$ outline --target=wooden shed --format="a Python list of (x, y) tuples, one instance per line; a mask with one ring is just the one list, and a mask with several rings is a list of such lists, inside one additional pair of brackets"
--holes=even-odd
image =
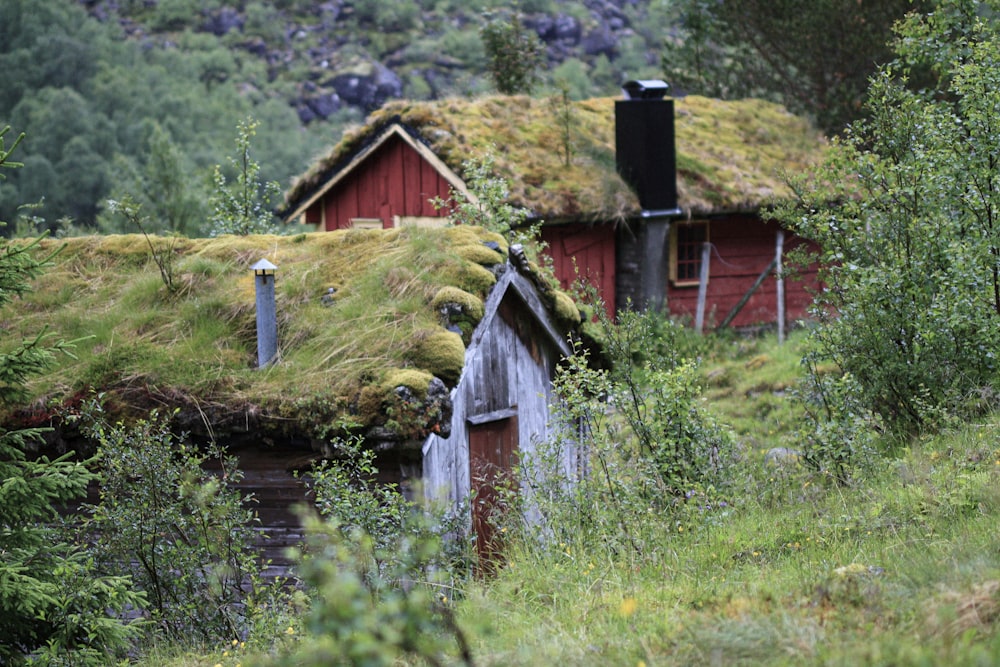
[[(579, 277), (594, 283), (611, 313), (627, 304), (668, 308), (673, 315), (697, 317), (699, 309), (707, 326), (724, 322), (737, 328), (805, 318), (809, 287), (815, 284), (815, 267), (808, 268), (797, 281), (779, 281), (782, 256), (787, 250), (803, 243), (766, 216), (770, 204), (791, 194), (785, 177), (807, 171), (823, 153), (825, 141), (806, 121), (773, 104), (757, 100), (722, 101), (692, 96), (674, 100), (604, 98), (565, 103), (553, 99), (494, 96), (471, 100), (455, 99), (427, 102), (393, 102), (371, 115), (363, 126), (349, 133), (286, 192), (284, 220), (312, 224), (323, 230), (444, 224), (445, 212), (429, 202), (456, 194), (470, 198), (462, 167), (469, 157), (494, 156), (496, 173), (510, 184), (510, 202), (530, 212), (529, 221), (543, 223), (541, 235), (564, 289)], [(670, 153), (671, 164), (665, 167), (640, 153), (649, 148)], [(640, 167), (623, 166), (622, 146), (631, 142), (641, 152), (628, 158)], [(621, 120), (624, 104), (638, 105), (644, 112)], [(661, 207), (662, 193), (674, 194), (673, 203)], [(670, 102), (667, 115), (656, 109), (656, 102)], [(645, 135), (640, 126), (670, 130)], [(702, 287), (701, 262), (710, 257)]]
[[(552, 381), (556, 366), (573, 352), (564, 331), (543, 301), (537, 280), (522, 261), (517, 261), (514, 247), (515, 262), (508, 263), (485, 303), (485, 313), (472, 335), (461, 380), (452, 391), (452, 421), (449, 435), (430, 434), (423, 445), (423, 484), (428, 497), (445, 500), (456, 506), (471, 500), (472, 525), (481, 557), (488, 555), (493, 542), (489, 516), (494, 506), (494, 488), (497, 480), (511, 479), (518, 459), (550, 436), (550, 407), (553, 402)], [(573, 473), (579, 464), (575, 449), (569, 446), (563, 451), (563, 463), (568, 473)]]

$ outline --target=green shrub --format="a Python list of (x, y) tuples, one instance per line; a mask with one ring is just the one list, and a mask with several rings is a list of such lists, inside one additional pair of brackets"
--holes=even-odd
[[(305, 619), (305, 633), (296, 646), (260, 662), (261, 666), (294, 664), (306, 667), (318, 667), (330, 665), (389, 666), (417, 660), (430, 665), (452, 664), (457, 660), (466, 665), (473, 664), (468, 641), (453, 617), (447, 587), (437, 585), (426, 567), (440, 551), (439, 541), (424, 530), (414, 529), (412, 535), (402, 534), (384, 551), (375, 547), (372, 538), (359, 530), (346, 534), (336, 522), (312, 517), (304, 521), (309, 541), (300, 557), (299, 572), (311, 593), (311, 608)], [(367, 565), (372, 553), (393, 565), (375, 573)], [(413, 572), (427, 572), (427, 577), (413, 579)]]
[(245, 500), (234, 487), (242, 477), (235, 460), (214, 447), (206, 454), (171, 432), (166, 416), (155, 413), (132, 424), (106, 422), (99, 405), (94, 401), (84, 409), (83, 429), (97, 443), (101, 486), (100, 501), (93, 509), (88, 528), (97, 536), (96, 559), (107, 571), (131, 575), (136, 587), (148, 596), (148, 613), (157, 631), (178, 642), (231, 640), (246, 635), (252, 610), (247, 603), (264, 592), (259, 578), (262, 568), (253, 545), (257, 514), (243, 505)]
[[(534, 444), (534, 451), (523, 456), (519, 466), (519, 479), (528, 492), (522, 495), (517, 488), (506, 489), (504, 500), (514, 510), (501, 517), (502, 526), (523, 537), (523, 549), (562, 550), (569, 544), (576, 551), (645, 556), (655, 551), (663, 536), (651, 528), (650, 517), (672, 516), (679, 528), (695, 520), (704, 520), (717, 509), (726, 506), (725, 494), (730, 493), (735, 452), (731, 438), (699, 404), (694, 362), (680, 358), (674, 349), (657, 340), (656, 330), (665, 326), (654, 313), (619, 312), (617, 325), (608, 318), (602, 304), (596, 307), (612, 368), (595, 368), (582, 346), (555, 371), (554, 390), (557, 397), (548, 440)], [(522, 521), (522, 515), (539, 519), (533, 523)], [(575, 465), (569, 450), (577, 451)]]
[(447, 514), (433, 515), (405, 498), (395, 485), (376, 484), (375, 451), (363, 448), (361, 438), (336, 439), (332, 444), (332, 457), (312, 469), (307, 480), (318, 513), (304, 516), (308, 543), (296, 553), (299, 571), (311, 598), (311, 608), (306, 618), (306, 634), (298, 644), (262, 664), (333, 665), (395, 665), (401, 660), (419, 659), (433, 665), (451, 663), (456, 657), (466, 664), (472, 663), (468, 642), (451, 613), (455, 577), (463, 577), (467, 571), (461, 521)]
[(796, 391), (796, 398), (806, 406), (806, 420), (795, 435), (802, 449), (803, 460), (810, 469), (834, 479), (838, 484), (847, 484), (859, 464), (871, 464), (876, 447), (876, 436), (881, 429), (878, 416), (862, 402), (864, 394), (851, 374), (825, 374), (818, 371), (813, 355), (807, 354), (804, 361), (810, 372)]
[[(821, 325), (812, 334), (820, 356), (854, 378), (861, 402), (876, 412), (889, 430), (904, 434), (935, 427), (943, 411), (966, 419), (995, 406), (1000, 372), (997, 362), (1000, 277), (996, 259), (1000, 250), (995, 221), (1000, 213), (1000, 199), (996, 198), (995, 113), (1000, 71), (995, 55), (1000, 45), (1000, 27), (966, 2), (944, 2), (931, 13), (913, 12), (898, 26), (897, 60), (872, 79), (866, 98), (866, 121), (855, 123), (834, 146), (822, 168), (809, 173), (809, 184), (801, 183), (801, 201), (778, 215), (799, 234), (818, 242), (821, 290), (817, 293), (815, 314)], [(937, 75), (930, 90), (914, 90), (908, 81), (914, 71), (933, 71)]]

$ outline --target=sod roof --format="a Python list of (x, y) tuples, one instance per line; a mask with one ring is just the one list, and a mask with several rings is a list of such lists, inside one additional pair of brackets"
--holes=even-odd
[[(497, 280), (493, 268), (506, 262), (507, 246), (504, 238), (472, 226), (438, 229), (356, 230), (288, 236), (225, 237), (214, 239), (152, 238), (158, 249), (170, 249), (176, 290), (168, 290), (141, 234), (44, 241), (42, 251), (64, 243), (63, 251), (26, 296), (0, 309), (0, 354), (47, 328), (54, 339), (76, 340), (75, 358), (61, 357), (55, 368), (30, 382), (28, 404), (4, 407), (0, 422), (8, 426), (41, 425), (98, 391), (114, 415), (146, 414), (150, 408), (179, 409), (178, 425), (196, 431), (220, 433), (250, 430), (263, 436), (287, 434), (323, 438), (349, 422), (362, 433), (377, 431), (386, 439), (413, 439), (445, 425), (440, 400), (459, 378), (470, 333), (483, 314), (483, 300)], [(263, 257), (277, 265), (276, 282), (280, 362), (265, 369), (256, 369), (255, 281), (250, 267)], [(566, 308), (563, 295), (549, 291), (549, 304), (568, 329), (580, 313)]]
[[(460, 175), (467, 158), (492, 153), (496, 160), (497, 175), (505, 177), (511, 187), (510, 203), (528, 209), (537, 217), (551, 221), (569, 218), (616, 220), (636, 214), (640, 209), (636, 196), (617, 174), (615, 166), (614, 97), (570, 102), (570, 161), (565, 163), (563, 130), (559, 119), (563, 103), (552, 98), (489, 96), (481, 98), (391, 102), (369, 116), (365, 124), (345, 133), (341, 141), (299, 178), (286, 194), (285, 211), (293, 211), (393, 123), (399, 123), (425, 142), (448, 167)], [(821, 158), (826, 143), (821, 135), (805, 120), (772, 103), (756, 100), (726, 101), (690, 96), (675, 100), (679, 206), (691, 215), (756, 210), (777, 198), (790, 196), (784, 175), (804, 173)]]

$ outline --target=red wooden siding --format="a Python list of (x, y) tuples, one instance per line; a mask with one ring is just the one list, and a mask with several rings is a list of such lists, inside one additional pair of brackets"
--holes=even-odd
[[(705, 317), (706, 327), (711, 328), (720, 323), (743, 297), (775, 256), (777, 224), (764, 222), (752, 216), (732, 216), (710, 220), (709, 238), (713, 246), (710, 263), (710, 270)], [(743, 327), (775, 322), (777, 317), (777, 290), (776, 281), (772, 274), (754, 293), (729, 326)], [(811, 298), (806, 288), (815, 285), (815, 266), (799, 279), (785, 279), (786, 318), (789, 322), (806, 317)], [(694, 318), (696, 312), (698, 289), (697, 284), (679, 287), (670, 282), (666, 288), (670, 313)], [(784, 247), (784, 255), (805, 241), (786, 231)]]
[(604, 300), (608, 313), (613, 316), (616, 311), (616, 283), (615, 238), (613, 225), (599, 225), (567, 224), (542, 227), (541, 238), (547, 245), (547, 252), (552, 258), (556, 275), (563, 289), (568, 289), (578, 277), (586, 279), (597, 287)]
[(431, 205), (430, 200), (436, 197), (449, 198), (449, 183), (436, 169), (400, 138), (394, 136), (365, 159), (306, 211), (307, 222), (320, 223), (324, 211), (327, 231), (350, 228), (352, 218), (380, 218), (385, 229), (392, 226), (394, 216), (434, 217), (444, 215)]
[(488, 571), (502, 547), (501, 541), (496, 533), (494, 513), (503, 510), (497, 486), (511, 481), (518, 448), (518, 428), (516, 415), (503, 419), (469, 426), (470, 479), (474, 496), (472, 507), (472, 521), (480, 567), (484, 571)]

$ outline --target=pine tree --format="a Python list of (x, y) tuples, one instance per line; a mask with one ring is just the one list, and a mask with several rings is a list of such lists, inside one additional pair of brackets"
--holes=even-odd
[[(54, 459), (28, 456), (28, 447), (40, 440), (43, 429), (8, 430), (0, 425), (0, 664), (21, 664), (30, 657), (39, 664), (65, 661), (70, 655), (72, 664), (104, 664), (127, 648), (133, 628), (107, 613), (141, 602), (130, 590), (127, 578), (94, 576), (92, 562), (84, 547), (72, 543), (72, 536), (60, 530), (57, 508), (82, 497), (93, 476), (84, 462), (71, 460), (72, 452)], [(51, 343), (44, 332), (18, 345), (2, 347), (8, 352), (0, 353), (0, 408), (23, 398), (26, 379), (47, 369), (59, 350), (65, 351), (71, 344)], [(0, 239), (0, 307), (28, 291), (30, 280), (40, 274), (53, 256), (38, 256), (39, 239), (27, 245)], [(19, 136), (8, 151), (3, 140), (10, 127), (0, 130), (0, 167), (20, 167), (9, 157), (23, 136)]]

